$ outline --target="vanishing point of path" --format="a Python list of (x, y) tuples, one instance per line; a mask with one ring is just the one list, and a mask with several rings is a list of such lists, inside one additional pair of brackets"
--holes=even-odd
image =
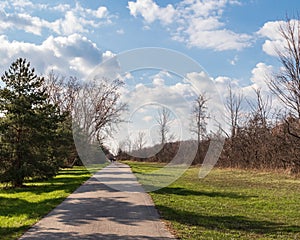
[[(37, 239), (46, 240), (57, 239), (61, 240), (70, 239), (85, 239), (90, 240), (94, 239), (107, 240), (115, 239), (134, 240), (175, 239), (167, 229), (163, 222), (159, 221), (159, 216), (149, 195), (145, 193), (140, 184), (138, 183), (129, 166), (119, 163), (114, 163), (98, 172), (74, 192), (67, 199), (31, 228), (19, 240), (33, 240)], [(114, 189), (125, 189), (128, 191), (119, 191)]]

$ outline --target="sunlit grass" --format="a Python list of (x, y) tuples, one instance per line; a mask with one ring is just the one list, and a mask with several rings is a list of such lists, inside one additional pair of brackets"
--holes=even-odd
[[(266, 172), (235, 170), (230, 170), (214, 169), (205, 179), (198, 179), (198, 174), (199, 168), (190, 168), (181, 178), (169, 186), (154, 192), (150, 193), (156, 205), (162, 216), (181, 239), (229, 239), (300, 239), (300, 180), (283, 174)], [(150, 172), (164, 166), (160, 164), (128, 162), (135, 173)]]
[(91, 173), (83, 167), (75, 167), (71, 169), (62, 169), (56, 177), (50, 180), (44, 181), (27, 181), (25, 184), (25, 188), (9, 189), (5, 189), (3, 185), (0, 189), (0, 239), (17, 239), (23, 232), (49, 212), (55, 207), (62, 202), (62, 201), (85, 181), (90, 178)]

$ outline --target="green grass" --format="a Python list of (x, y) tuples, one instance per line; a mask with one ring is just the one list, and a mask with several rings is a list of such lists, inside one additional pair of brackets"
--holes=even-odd
[[(157, 208), (170, 227), (174, 230), (180, 239), (201, 239), (205, 240), (214, 239), (248, 239), (300, 239), (300, 180), (283, 174), (252, 171), (215, 169), (204, 179), (197, 178), (199, 168), (190, 168), (182, 177), (168, 187), (159, 190), (155, 192), (150, 193)], [(151, 163), (141, 163), (127, 162), (132, 168), (134, 173), (150, 172), (164, 166)]]
[(92, 174), (83, 167), (75, 167), (71, 169), (62, 169), (56, 177), (50, 180), (44, 181), (27, 181), (25, 184), (26, 188), (8, 189), (4, 189), (0, 184), (0, 239), (16, 239), (21, 236), (23, 232), (35, 223), (59, 204), (70, 194), (92, 175)]

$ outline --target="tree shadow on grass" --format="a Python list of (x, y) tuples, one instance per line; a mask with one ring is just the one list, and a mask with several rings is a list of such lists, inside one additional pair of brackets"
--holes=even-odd
[(203, 227), (207, 229), (214, 230), (231, 230), (249, 232), (259, 234), (267, 234), (290, 233), (300, 233), (300, 226), (294, 225), (290, 225), (268, 221), (255, 220), (242, 216), (230, 216), (208, 215), (204, 215), (182, 210), (176, 210), (172, 208), (160, 205), (157, 205), (158, 210), (162, 213), (164, 219), (177, 222), (185, 225), (194, 226), (198, 226)]
[[(52, 209), (64, 200), (64, 198), (49, 199), (39, 202), (30, 202), (23, 199), (17, 198), (12, 198), (0, 197), (0, 216), (7, 217), (15, 217), (18, 222), (19, 220), (19, 216), (24, 218), (24, 214), (27, 219), (37, 219), (41, 218), (51, 211)], [(30, 227), (30, 225), (21, 223), (20, 227), (9, 226), (5, 227), (0, 225), (0, 239), (14, 239), (21, 234)]]
[[(87, 176), (82, 176), (80, 177), (72, 177), (68, 178), (64, 177), (60, 178), (56, 178), (48, 180), (30, 181), (26, 181), (24, 187), (18, 188), (10, 188), (0, 189), (5, 194), (11, 194), (26, 193), (41, 194), (48, 193), (56, 191), (63, 190), (67, 193), (71, 193), (77, 189), (81, 184), (89, 179), (89, 177)], [(79, 176), (82, 174), (78, 174)]]
[(46, 214), (65, 199), (64, 197), (48, 199), (38, 202), (30, 202), (20, 198), (12, 198), (0, 197), (0, 216), (18, 216), (25, 215), (29, 218), (39, 218), (45, 215)]
[(157, 194), (161, 194), (163, 195), (168, 194), (172, 194), (184, 196), (198, 196), (217, 197), (227, 198), (240, 199), (244, 199), (256, 197), (258, 196), (250, 195), (244, 195), (232, 192), (226, 192), (206, 191), (197, 191), (184, 188), (176, 187), (165, 187), (154, 192)]
[(13, 193), (11, 194), (20, 193), (24, 193), (28, 192), (34, 194), (38, 194), (36, 195), (48, 193), (56, 191), (64, 191), (65, 193), (69, 193), (69, 194), (76, 190), (85, 180), (88, 180), (85, 178), (79, 178), (81, 179), (77, 179), (72, 182), (71, 183), (69, 178), (69, 182), (59, 181), (53, 182), (49, 182), (42, 184), (30, 185), (23, 188), (10, 189), (6, 190), (7, 192), (5, 193)]
[(17, 237), (19, 235), (24, 231), (30, 227), (30, 225), (24, 225), (20, 227), (6, 227), (0, 226), (0, 239), (6, 240), (9, 239), (13, 239)]

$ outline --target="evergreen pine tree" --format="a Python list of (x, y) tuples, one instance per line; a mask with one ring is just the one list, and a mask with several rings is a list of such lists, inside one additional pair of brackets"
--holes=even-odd
[(12, 183), (13, 187), (21, 187), (26, 178), (48, 178), (54, 176), (57, 172), (59, 167), (59, 163), (56, 156), (56, 149), (53, 147), (56, 140), (56, 131), (60, 118), (56, 106), (51, 104), (47, 103), (47, 95), (43, 89), (44, 78), (36, 75), (33, 68), (30, 68), (30, 64), (26, 59), (18, 58), (10, 67), (1, 78), (4, 84), (0, 89), (0, 182)]

